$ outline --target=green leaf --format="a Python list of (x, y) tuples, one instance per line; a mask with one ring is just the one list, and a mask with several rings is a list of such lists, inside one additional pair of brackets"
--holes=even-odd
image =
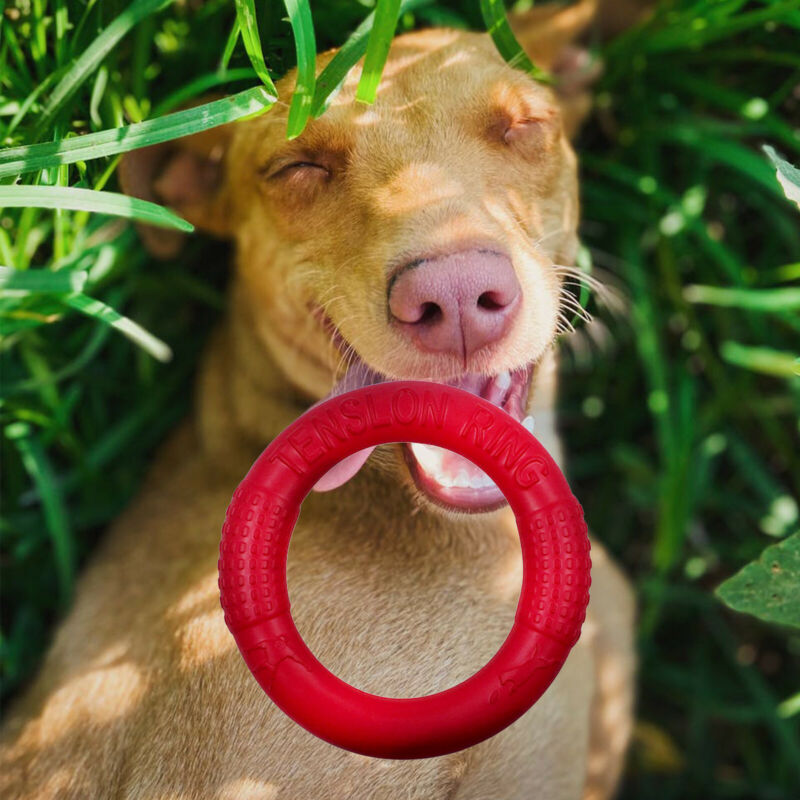
[(168, 141), (232, 122), (268, 109), (274, 104), (276, 97), (269, 95), (261, 85), (226, 98), (135, 124), (62, 140), (0, 150), (0, 178), (47, 168), (114, 155), (135, 149)]
[(17, 185), (19, 186), (0, 186), (0, 209), (10, 207), (33, 207), (59, 209), (81, 210), (128, 218), (160, 227), (173, 228), (189, 233), (195, 229), (190, 223), (163, 207), (153, 203), (121, 194), (73, 187), (41, 186)]
[[(319, 117), (325, 110), (328, 100), (340, 86), (349, 72), (366, 52), (369, 35), (375, 21), (375, 12), (371, 12), (356, 29), (323, 70), (317, 78), (314, 96), (311, 106), (311, 115), (315, 118)], [(431, 3), (433, 0), (403, 0), (400, 5), (399, 16)]]
[(277, 97), (277, 91), (267, 69), (263, 55), (254, 6), (254, 0), (235, 0), (237, 17), (243, 42), (247, 53), (258, 76), (262, 81), (271, 95)]
[(169, 346), (136, 323), (118, 312), (106, 303), (83, 294), (76, 294), (63, 297), (63, 302), (74, 309), (103, 323), (117, 330), (160, 361), (165, 362), (171, 360), (172, 352)]
[(39, 119), (37, 129), (37, 138), (48, 128), (52, 119), (81, 85), (126, 34), (141, 20), (171, 4), (172, 0), (135, 0), (109, 24), (81, 55), (60, 81), (49, 98)]
[(70, 293), (82, 291), (89, 274), (85, 271), (73, 271), (67, 270), (53, 271), (44, 269), (19, 270), (5, 266), (0, 266), (0, 287), (4, 292), (29, 293)]
[(758, 561), (752, 562), (719, 586), (716, 591), (717, 596), (732, 609), (755, 616), (765, 621), (800, 628), (800, 531), (782, 541), (765, 549)]
[(727, 341), (722, 343), (720, 350), (723, 359), (729, 363), (756, 372), (782, 378), (789, 378), (800, 375), (800, 358), (795, 354), (764, 347), (756, 347), (746, 346), (734, 341)]
[(373, 103), (376, 96), (378, 85), (380, 81), (396, 27), (400, 8), (400, 0), (377, 0), (373, 25), (369, 37), (364, 65), (357, 89), (356, 99), (365, 103)]
[(782, 311), (800, 309), (800, 288), (791, 287), (771, 289), (757, 289), (729, 288), (699, 285), (690, 285), (684, 289), (683, 294), (687, 301), (723, 307), (731, 307), (754, 311)]
[(776, 152), (772, 147), (765, 145), (763, 149), (775, 168), (777, 179), (784, 191), (787, 198), (793, 202), (800, 208), (800, 170), (778, 156)]
[(480, 0), (481, 13), (488, 32), (492, 39), (498, 51), (511, 66), (522, 70), (538, 81), (546, 83), (552, 83), (552, 77), (544, 70), (534, 65), (517, 40), (509, 25), (503, 0)]
[(289, 111), (287, 127), (287, 137), (292, 140), (303, 132), (309, 118), (316, 82), (316, 46), (313, 22), (308, 0), (284, 0), (295, 40), (297, 63), (296, 83)]

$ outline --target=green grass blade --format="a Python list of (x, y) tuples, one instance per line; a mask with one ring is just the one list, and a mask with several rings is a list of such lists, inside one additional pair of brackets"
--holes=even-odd
[(59, 585), (60, 601), (62, 608), (66, 606), (71, 596), (74, 578), (73, 537), (66, 508), (48, 458), (38, 438), (31, 431), (28, 423), (16, 422), (6, 427), (6, 436), (14, 441), (25, 469), (37, 491), (42, 503), (46, 525), (52, 541)]
[(90, 118), (97, 127), (102, 127), (103, 123), (100, 114), (100, 104), (102, 100), (108, 84), (109, 71), (105, 66), (101, 66), (97, 72), (90, 96)]
[(135, 322), (101, 301), (90, 297), (84, 294), (79, 293), (64, 297), (63, 302), (72, 308), (105, 324), (117, 330), (158, 360), (164, 362), (171, 360), (172, 356), (171, 348), (161, 340), (154, 336)]
[(70, 187), (18, 185), (20, 186), (0, 186), (0, 209), (10, 207), (64, 209), (87, 211), (132, 219), (160, 227), (173, 228), (189, 233), (195, 229), (190, 223), (163, 207), (153, 203), (124, 195), (110, 192), (100, 192), (88, 189)]
[(727, 450), (733, 467), (743, 483), (750, 489), (757, 500), (760, 511), (759, 526), (762, 532), (771, 536), (783, 536), (796, 526), (800, 512), (798, 505), (785, 485), (772, 473), (770, 463), (746, 440), (734, 433), (728, 433), (727, 438)]
[[(375, 18), (375, 12), (371, 12), (350, 36), (317, 78), (315, 91), (311, 107), (311, 115), (315, 118), (319, 117), (324, 111), (330, 98), (339, 87), (349, 72), (362, 57), (366, 51), (370, 32), (373, 26)], [(433, 0), (403, 0), (400, 5), (399, 16), (431, 3)]]
[(696, 125), (680, 124), (674, 124), (667, 126), (654, 127), (651, 136), (664, 142), (674, 144), (694, 150), (703, 158), (739, 173), (754, 181), (771, 193), (779, 194), (771, 170), (761, 157), (747, 146), (728, 139), (700, 133)]
[(357, 89), (356, 98), (360, 102), (373, 103), (376, 96), (378, 85), (380, 81), (396, 27), (400, 9), (400, 0), (378, 0), (375, 13), (372, 29), (369, 35), (364, 65)]
[(26, 270), (19, 270), (5, 266), (0, 266), (0, 289), (5, 293), (11, 292), (24, 293), (68, 293), (81, 292), (88, 278), (88, 273), (84, 271), (72, 271), (66, 270), (54, 271), (42, 269)]
[(722, 358), (729, 363), (756, 372), (781, 378), (790, 378), (800, 376), (800, 359), (797, 354), (775, 350), (771, 348), (746, 346), (734, 341), (727, 341), (722, 343), (720, 350)]
[(780, 703), (776, 710), (779, 717), (788, 719), (793, 716), (800, 714), (800, 691)]
[(522, 70), (538, 81), (546, 83), (552, 83), (552, 77), (544, 70), (534, 65), (521, 46), (514, 35), (509, 24), (503, 0), (480, 0), (481, 13), (488, 32), (492, 39), (498, 51), (511, 66)]
[(16, 395), (23, 392), (40, 391), (49, 384), (55, 385), (68, 378), (73, 376), (85, 368), (97, 354), (106, 341), (112, 329), (107, 326), (95, 326), (95, 330), (78, 356), (64, 366), (52, 372), (44, 379), (34, 378), (15, 382), (9, 392), (4, 385), (0, 390), (0, 399), (12, 393)]
[(316, 81), (316, 45), (313, 22), (308, 0), (284, 0), (294, 35), (297, 60), (297, 77), (288, 117), (287, 130), (287, 138), (293, 139), (302, 133), (309, 119)]
[(241, 34), (241, 30), (238, 15), (234, 20), (232, 27), (225, 45), (223, 53), (218, 66), (218, 72), (223, 73), (227, 72), (229, 63)]
[(47, 52), (47, 43), (45, 27), (43, 0), (32, 0), (33, 9), (31, 24), (33, 31), (33, 35), (28, 38), (31, 54), (36, 65), (40, 70), (43, 66)]
[[(8, 49), (20, 72), (20, 75), (24, 75), (26, 79), (27, 90), (30, 91), (34, 88), (35, 84), (30, 74), (26, 59), (13, 28), (7, 18), (4, 16), (0, 18), (0, 31), (3, 35), (2, 38), (3, 52)], [(14, 74), (13, 71), (6, 66), (4, 76)]]
[[(251, 81), (257, 78), (255, 71), (250, 67), (232, 69), (224, 72), (217, 71), (201, 75), (178, 89), (159, 102), (154, 108), (151, 116), (154, 118), (171, 111), (180, 105), (185, 103), (201, 94), (221, 85), (246, 80)], [(258, 86), (262, 91), (266, 91), (264, 86)], [(266, 110), (271, 107), (272, 103), (264, 109)], [(267, 96), (272, 97), (266, 92)]]
[(53, 83), (58, 76), (59, 72), (54, 72), (42, 81), (28, 96), (21, 104), (17, 112), (9, 123), (5, 133), (5, 137), (10, 137), (13, 132), (30, 110), (32, 106), (38, 99), (41, 94), (48, 89), (51, 83)]
[(254, 0), (235, 0), (237, 17), (241, 35), (246, 51), (257, 74), (271, 95), (277, 97), (277, 91), (267, 69), (263, 55), (254, 6)]
[(192, 108), (130, 125), (57, 141), (0, 150), (0, 178), (42, 169), (119, 154), (138, 148), (161, 143), (226, 124), (268, 109), (274, 104), (276, 97), (268, 94), (261, 85), (234, 95)]
[(771, 289), (750, 289), (728, 288), (700, 285), (690, 285), (684, 289), (683, 293), (686, 300), (690, 302), (726, 307), (730, 307), (753, 311), (782, 311), (800, 309), (800, 288), (791, 287)]
[(135, 0), (109, 24), (75, 62), (58, 84), (49, 98), (38, 122), (37, 131), (37, 139), (48, 128), (52, 120), (81, 85), (126, 34), (139, 22), (146, 17), (166, 7), (173, 0)]
[[(778, 25), (791, 19), (797, 10), (797, 0), (784, 0), (784, 2), (770, 2), (763, 8), (759, 8), (749, 12), (733, 15), (720, 24), (703, 27), (672, 25), (662, 31), (655, 32), (646, 42), (646, 50), (652, 53), (665, 52), (672, 50), (685, 50), (691, 48), (699, 50), (704, 46), (718, 40), (730, 37), (736, 33), (767, 24)], [(692, 17), (697, 13), (692, 11)]]
[[(586, 275), (591, 276), (593, 271), (593, 266), (591, 253), (589, 249), (581, 244), (578, 249), (576, 257), (576, 266), (583, 271)], [(581, 282), (578, 299), (579, 306), (585, 313), (591, 296), (591, 290), (587, 282)], [(576, 312), (572, 317), (571, 321), (571, 325), (575, 326), (581, 319), (586, 319), (585, 314)]]
[(696, 77), (691, 71), (674, 68), (658, 76), (659, 82), (663, 81), (674, 92), (689, 92), (713, 107), (723, 109), (730, 114), (740, 118), (758, 122), (759, 126), (763, 126), (765, 132), (790, 148), (800, 148), (800, 143), (791, 124), (787, 123), (778, 111), (771, 108), (771, 104), (762, 98), (755, 98), (744, 92), (733, 90), (718, 82)]
[(55, 24), (56, 56), (57, 63), (63, 64), (68, 42), (66, 36), (69, 25), (69, 15), (66, 0), (55, 0), (55, 8), (54, 12)]
[(780, 266), (763, 272), (762, 275), (767, 282), (780, 283), (785, 283), (789, 282), (800, 281), (800, 262)]

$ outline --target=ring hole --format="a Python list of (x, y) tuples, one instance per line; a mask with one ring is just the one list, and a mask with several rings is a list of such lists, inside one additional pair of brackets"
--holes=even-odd
[[(408, 487), (408, 468), (397, 463), (406, 444), (380, 447), (370, 457), (370, 465), (338, 489), (322, 494), (311, 493), (304, 502), (291, 541), (288, 560), (288, 584), (294, 622), (307, 645), (324, 666), (341, 679), (361, 690), (387, 697), (419, 697), (445, 690), (470, 677), (491, 659), (507, 637), (513, 625), (522, 572), (518, 533), (513, 513), (456, 514), (423, 501), (418, 508)], [(452, 453), (476, 470), (474, 463)]]

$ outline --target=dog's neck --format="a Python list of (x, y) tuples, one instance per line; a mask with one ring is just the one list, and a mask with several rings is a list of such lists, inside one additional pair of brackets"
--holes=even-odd
[(249, 305), (234, 281), (225, 318), (212, 335), (201, 362), (196, 395), (196, 422), (200, 446), (205, 457), (216, 469), (243, 475), (260, 451), (313, 403), (314, 399), (294, 388), (278, 365), (255, 325)]

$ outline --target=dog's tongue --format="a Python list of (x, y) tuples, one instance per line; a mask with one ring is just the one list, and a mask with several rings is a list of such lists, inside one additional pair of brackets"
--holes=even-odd
[(337, 488), (345, 483), (353, 477), (359, 471), (375, 448), (369, 447), (355, 453), (345, 458), (328, 471), (313, 487), (314, 491), (322, 492), (329, 491)]
[[(345, 458), (328, 471), (313, 487), (315, 491), (323, 492), (332, 490), (342, 485), (352, 478), (365, 463), (375, 447), (368, 447)], [(350, 368), (345, 375), (334, 387), (327, 397), (319, 402), (365, 386), (383, 382), (385, 378), (367, 367), (364, 363), (359, 361)]]

